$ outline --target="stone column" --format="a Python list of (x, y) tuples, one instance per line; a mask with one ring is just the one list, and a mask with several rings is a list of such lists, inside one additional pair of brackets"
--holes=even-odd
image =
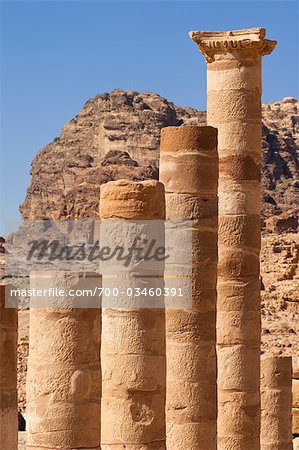
[(293, 357), (293, 372), (292, 377), (293, 375), (292, 388), (292, 423), (292, 431), (295, 436), (297, 436), (297, 444), (299, 448), (299, 356), (295, 357)]
[(161, 134), (160, 180), (165, 184), (166, 198), (166, 220), (192, 220), (192, 307), (179, 309), (166, 308), (166, 341), (167, 375), (166, 402), (167, 450), (187, 449), (192, 450), (216, 450), (216, 419), (217, 415), (216, 386), (216, 289), (217, 267), (217, 193), (218, 173), (217, 130), (212, 127), (183, 126), (163, 128)]
[(17, 327), (18, 321), (17, 308), (5, 308), (5, 286), (0, 284), (0, 450), (17, 450), (18, 440), (17, 399)]
[(70, 296), (71, 290), (94, 288), (93, 284), (97, 284), (97, 280), (83, 276), (60, 273), (58, 274), (36, 274), (30, 279), (31, 288), (64, 290), (65, 294), (59, 298), (51, 295), (40, 298), (31, 297), (31, 301), (40, 301), (44, 303), (30, 309), (29, 353), (27, 379), (27, 437), (26, 448), (32, 450), (61, 449), (65, 450), (84, 449), (100, 449), (100, 396), (101, 392), (100, 375), (100, 309), (92, 308), (83, 309), (71, 306), (83, 299)]
[(261, 156), (261, 64), (262, 56), (271, 53), (277, 42), (265, 39), (265, 30), (261, 28), (224, 32), (191, 32), (190, 37), (194, 40), (207, 60), (207, 124), (218, 128), (219, 171), (219, 256), (218, 279), (217, 322), (218, 394), (218, 450), (256, 450), (260, 448), (260, 275), (259, 263), (260, 243), (260, 178)]
[(261, 450), (292, 450), (292, 417), (291, 413), (292, 405), (292, 357), (279, 357), (272, 356), (268, 357), (262, 357), (261, 362)]
[[(166, 381), (165, 354), (165, 307), (158, 308), (131, 307), (126, 292), (127, 288), (142, 288), (144, 279), (136, 277), (135, 267), (128, 268), (128, 274), (119, 275), (114, 271), (113, 262), (108, 262), (103, 277), (103, 289), (110, 288), (119, 290), (115, 305), (108, 306), (110, 299), (108, 294), (103, 294), (103, 315), (101, 359), (102, 365), (102, 431), (101, 450), (165, 450), (165, 385)], [(101, 242), (111, 248), (121, 244), (121, 237), (125, 234), (120, 221), (164, 220), (165, 212), (165, 200), (163, 184), (156, 181), (135, 182), (123, 180), (101, 185), (100, 215), (101, 219)], [(111, 232), (112, 224), (105, 219), (116, 219), (122, 236)], [(163, 273), (158, 284), (163, 288)], [(148, 288), (155, 282), (149, 279)], [(146, 227), (143, 237), (146, 237)]]

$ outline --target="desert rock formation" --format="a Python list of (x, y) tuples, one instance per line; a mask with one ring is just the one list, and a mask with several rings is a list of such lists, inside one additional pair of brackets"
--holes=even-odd
[[(28, 371), (26, 395), (27, 403), (27, 434), (26, 449), (32, 449), (64, 448), (71, 449), (91, 449), (98, 450), (100, 446), (100, 405), (101, 391), (100, 358), (99, 354), (101, 326), (99, 308), (75, 308), (75, 297), (65, 295), (62, 299), (63, 307), (58, 298), (47, 296), (42, 297), (43, 304), (37, 303), (39, 298), (31, 297), (30, 321)], [(54, 287), (66, 290), (84, 288), (85, 277), (61, 273), (57, 274), (45, 273), (35, 273), (30, 279), (30, 286), (39, 289)], [(93, 287), (89, 281), (88, 286)]]
[[(179, 107), (154, 93), (141, 93), (116, 89), (109, 94), (100, 94), (88, 100), (77, 116), (64, 126), (60, 135), (42, 149), (32, 162), (32, 181), (25, 201), (21, 207), (22, 217), (27, 218), (76, 218), (97, 217), (98, 209), (100, 185), (109, 181), (124, 178), (139, 180), (158, 177), (158, 164), (160, 129), (166, 126), (189, 125), (204, 125), (206, 120), (205, 113), (192, 108)], [(285, 212), (288, 216), (292, 214), (298, 215), (298, 204), (295, 200), (299, 190), (299, 165), (296, 141), (299, 130), (299, 125), (297, 112), (298, 102), (295, 98), (286, 98), (279, 102), (264, 104), (262, 108), (263, 122), (262, 177), (263, 219)], [(128, 155), (119, 152), (128, 152)]]
[[(297, 436), (297, 443), (298, 445), (299, 435), (299, 355), (298, 357), (299, 352), (298, 352), (296, 357), (293, 358), (293, 370), (292, 377), (293, 375), (292, 386), (292, 431), (295, 436)], [(297, 450), (296, 447), (295, 450)]]
[(294, 233), (286, 233), (282, 234), (270, 234), (262, 236), (261, 255), (261, 265), (262, 287), (261, 297), (262, 301), (262, 352), (269, 352), (274, 355), (294, 356), (299, 354), (299, 246), (299, 235)]

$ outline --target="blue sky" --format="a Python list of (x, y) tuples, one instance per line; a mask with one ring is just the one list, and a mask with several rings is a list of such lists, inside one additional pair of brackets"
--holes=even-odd
[(77, 114), (87, 99), (101, 92), (108, 92), (115, 88), (157, 92), (177, 104), (205, 109), (206, 92), (204, 59), (188, 36), (188, 31), (197, 29), (208, 30), (235, 29), (261, 26), (267, 28), (267, 37), (278, 40), (278, 45), (274, 53), (263, 60), (263, 102), (276, 101), (287, 96), (298, 96), (298, 1), (292, 1), (182, 1), (64, 1), (24, 1), (1, 1), (1, 218), (3, 234), (3, 222), (18, 218), (18, 206), (24, 200), (30, 180), (30, 164), (39, 149), (59, 135), (64, 124)]

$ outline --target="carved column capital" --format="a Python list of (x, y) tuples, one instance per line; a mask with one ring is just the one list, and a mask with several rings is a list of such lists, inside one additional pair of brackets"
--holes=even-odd
[(252, 28), (250, 29), (228, 31), (191, 31), (189, 34), (190, 38), (196, 43), (200, 51), (205, 57), (207, 62), (214, 62), (216, 54), (221, 54), (239, 52), (245, 50), (244, 54), (249, 52), (247, 51), (255, 52), (264, 55), (270, 54), (275, 47), (277, 42), (274, 40), (265, 39), (266, 32), (264, 28)]

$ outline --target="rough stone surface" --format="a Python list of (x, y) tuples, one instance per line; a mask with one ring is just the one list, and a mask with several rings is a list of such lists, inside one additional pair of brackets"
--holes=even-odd
[[(101, 94), (87, 101), (83, 108), (75, 118), (65, 125), (60, 135), (42, 149), (32, 162), (32, 180), (26, 199), (21, 208), (23, 218), (37, 219), (44, 218), (85, 218), (98, 216), (100, 185), (109, 181), (124, 178), (139, 180), (158, 177), (160, 129), (165, 126), (188, 125), (204, 125), (206, 120), (205, 113), (191, 108), (179, 107), (154, 93), (115, 90), (108, 94)], [(296, 142), (299, 128), (297, 107), (298, 101), (293, 98), (286, 98), (279, 102), (264, 104), (262, 108), (263, 123), (262, 132), (262, 220), (285, 212), (287, 217), (292, 216), (298, 217), (298, 198), (299, 186), (298, 182), (299, 172), (298, 149)], [(252, 141), (253, 136), (250, 127), (241, 131), (247, 133)], [(239, 139), (236, 133), (229, 139)], [(249, 73), (242, 72), (243, 79)], [(245, 168), (245, 161), (240, 165)]]
[(299, 263), (299, 235), (292, 233), (282, 234), (283, 235), (273, 234), (262, 236), (261, 263), (262, 289), (261, 295), (262, 299), (262, 351), (274, 355), (291, 356), (296, 357), (299, 353)]
[(299, 408), (299, 379), (295, 379), (294, 377), (292, 385), (292, 396), (293, 394), (292, 406), (295, 408)]
[[(100, 443), (100, 401), (101, 387), (100, 360), (99, 355), (101, 326), (99, 309), (60, 308), (58, 304), (58, 308), (30, 308), (30, 315), (29, 358), (28, 363), (27, 390), (27, 438), (26, 445), (28, 449), (37, 449), (42, 450), (50, 448), (81, 449), (99, 449)], [(39, 288), (50, 287), (68, 290), (82, 288), (85, 277), (60, 273), (56, 275), (48, 275), (36, 274), (30, 279), (31, 287)]]
[(26, 433), (24, 430), (23, 432), (19, 432), (18, 435), (18, 450), (26, 450)]
[(297, 354), (295, 357), (294, 355), (292, 359), (293, 367), (293, 378), (298, 378), (299, 380), (299, 357)]
[(292, 400), (292, 357), (280, 357), (266, 356), (261, 358), (261, 450), (292, 450), (292, 418), (291, 414)]
[[(186, 126), (188, 127), (169, 127), (162, 129), (161, 136), (160, 177), (165, 186), (166, 196), (166, 220), (192, 220), (192, 308), (176, 309), (170, 307), (166, 311), (166, 344), (167, 378), (166, 400), (167, 450), (183, 448), (190, 450), (216, 450), (216, 423), (217, 411), (216, 388), (216, 291), (217, 259), (217, 191), (218, 173), (217, 130), (212, 127)], [(210, 269), (207, 276), (203, 266)], [(171, 278), (168, 285), (171, 287)]]
[(17, 450), (17, 442), (18, 438), (17, 431), (17, 329), (18, 323), (17, 310), (14, 308), (5, 308), (5, 286), (0, 284), (0, 450)]
[(296, 232), (298, 228), (298, 217), (295, 215), (290, 215), (286, 213), (284, 213), (278, 216), (273, 216), (266, 220), (266, 225), (267, 231), (268, 231), (280, 234), (287, 232)]
[[(207, 60), (207, 124), (218, 128), (219, 173), (219, 245), (217, 317), (218, 407), (218, 430), (217, 441), (219, 450), (237, 449), (248, 450), (260, 450), (260, 354), (261, 340), (259, 266), (260, 240), (259, 236), (260, 222), (260, 176), (262, 139), (261, 120), (261, 64), (262, 56), (270, 53), (277, 42), (265, 39), (265, 30), (258, 28), (225, 32), (191, 32), (190, 35)], [(255, 235), (255, 240), (247, 239), (247, 233)], [(244, 221), (244, 226), (240, 226), (240, 221)], [(251, 377), (247, 376), (250, 369)]]
[[(294, 361), (298, 359), (299, 351), (299, 275), (298, 254), (299, 236), (293, 233), (279, 235), (275, 234), (267, 234), (262, 236), (261, 257), (261, 271), (263, 288), (261, 293), (262, 301), (261, 305), (262, 311), (262, 352), (278, 356), (293, 356)], [(26, 405), (25, 386), (29, 340), (29, 311), (21, 310), (19, 316), (18, 359), (18, 384), (19, 406), (24, 412)], [(182, 195), (184, 203), (173, 200), (173, 205), (177, 208), (179, 204), (183, 213), (188, 214), (192, 208), (192, 196), (187, 197)], [(296, 378), (299, 378), (299, 364), (296, 373)], [(237, 298), (233, 297), (233, 301), (235, 305)], [(211, 211), (216, 208), (213, 205)]]
[(294, 357), (293, 358), (293, 370), (292, 391), (292, 430), (293, 434), (297, 436), (299, 435), (299, 359), (298, 355)]
[[(142, 287), (142, 279), (134, 274), (134, 269), (130, 265), (130, 273), (121, 277), (114, 272), (112, 263), (110, 270), (106, 265), (103, 277), (103, 288), (110, 286), (119, 288), (119, 307), (103, 308), (102, 346), (101, 353), (102, 375), (102, 416), (101, 421), (102, 429), (101, 450), (113, 450), (125, 448), (129, 450), (165, 450), (165, 389), (166, 377), (165, 344), (165, 308), (125, 308), (126, 296), (125, 291), (128, 286), (132, 288)], [(105, 184), (101, 189), (100, 214), (103, 221), (101, 225), (101, 241), (112, 247), (113, 241), (106, 224), (108, 219), (129, 220), (165, 220), (165, 198), (163, 185), (157, 181), (130, 182), (126, 179)], [(103, 302), (110, 300), (104, 296)], [(159, 287), (164, 284), (161, 278)]]
[(293, 433), (296, 437), (299, 433), (299, 408), (292, 408), (292, 427)]

